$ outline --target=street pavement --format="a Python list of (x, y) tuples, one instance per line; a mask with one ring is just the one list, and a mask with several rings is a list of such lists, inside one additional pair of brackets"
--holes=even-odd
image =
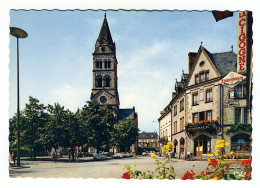
[[(9, 167), (9, 173), (10, 177), (23, 177), (21, 178), (30, 177), (35, 178), (39, 177), (46, 178), (105, 178), (111, 178), (120, 179), (122, 175), (127, 170), (123, 170), (123, 167), (128, 164), (131, 165), (136, 164), (136, 169), (144, 171), (151, 170), (153, 171), (157, 166), (154, 163), (155, 160), (153, 158), (145, 156), (139, 156), (136, 158), (127, 158), (111, 159), (100, 161), (93, 161), (92, 158), (82, 158), (77, 162), (68, 162), (68, 160), (52, 161), (33, 161), (21, 160), (21, 164), (22, 168), (14, 167)], [(173, 160), (177, 161), (172, 163), (175, 169), (176, 175), (176, 179), (180, 179), (184, 174), (188, 170), (193, 170), (196, 174), (206, 169), (208, 161), (188, 161), (175, 159)], [(159, 157), (158, 159), (164, 161), (165, 159)]]

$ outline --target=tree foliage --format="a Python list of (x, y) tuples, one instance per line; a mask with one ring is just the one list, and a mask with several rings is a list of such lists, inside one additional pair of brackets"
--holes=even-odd
[[(97, 149), (98, 152), (102, 150), (107, 151), (113, 147), (119, 147), (124, 150), (129, 147), (135, 142), (138, 135), (138, 129), (135, 121), (127, 120), (122, 122), (117, 125), (117, 109), (112, 107), (111, 105), (105, 105), (101, 109), (97, 101), (88, 101), (81, 110), (79, 109), (74, 113), (58, 103), (54, 103), (54, 105), (43, 106), (38, 99), (29, 96), (29, 101), (26, 105), (20, 116), (20, 142), (21, 148), (26, 148), (31, 151), (31, 155), (34, 159), (38, 153), (44, 150), (53, 148), (57, 149), (59, 147), (70, 148), (74, 148), (77, 146), (82, 146), (86, 148), (91, 146)], [(9, 119), (9, 132), (10, 150), (14, 151), (17, 143), (17, 128), (16, 122), (17, 118), (16, 115)]]

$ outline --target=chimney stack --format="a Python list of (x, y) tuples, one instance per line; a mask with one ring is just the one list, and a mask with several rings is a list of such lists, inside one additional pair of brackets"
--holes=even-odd
[(189, 66), (188, 64), (189, 68), (189, 74), (195, 62), (195, 59), (197, 55), (198, 54), (194, 52), (190, 52), (188, 53), (189, 59)]

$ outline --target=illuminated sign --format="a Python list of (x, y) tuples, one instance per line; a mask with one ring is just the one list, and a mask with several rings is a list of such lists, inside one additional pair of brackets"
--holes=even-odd
[(237, 48), (237, 72), (240, 73), (246, 73), (247, 57), (247, 13), (246, 11), (244, 12), (238, 12), (238, 31)]
[(226, 85), (230, 87), (234, 87), (237, 83), (243, 81), (246, 77), (240, 74), (234, 72), (230, 72), (229, 74), (224, 77), (224, 78), (220, 80), (220, 84), (222, 84)]

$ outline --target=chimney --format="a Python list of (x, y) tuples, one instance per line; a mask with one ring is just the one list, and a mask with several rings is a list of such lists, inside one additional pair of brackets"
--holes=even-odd
[(195, 62), (195, 59), (197, 55), (198, 54), (194, 52), (190, 52), (188, 53), (189, 59), (189, 66), (188, 64), (189, 68), (189, 74)]
[(160, 111), (160, 114), (161, 116), (165, 114), (165, 111)]

